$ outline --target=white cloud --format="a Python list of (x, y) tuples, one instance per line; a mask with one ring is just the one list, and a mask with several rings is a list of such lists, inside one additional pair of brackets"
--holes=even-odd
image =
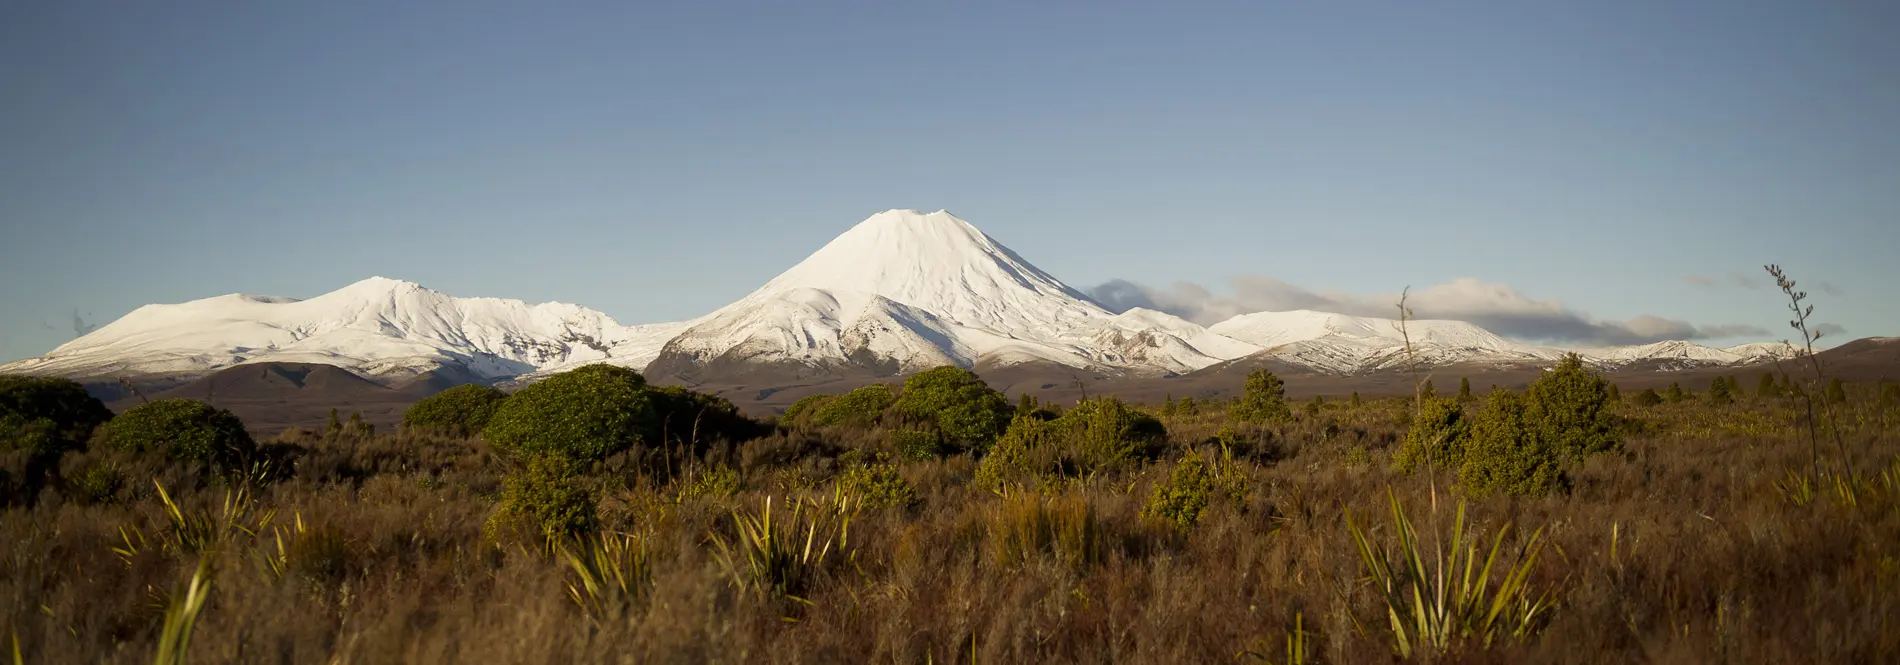
[[(1699, 326), (1688, 322), (1647, 315), (1624, 321), (1599, 320), (1571, 309), (1556, 300), (1530, 298), (1511, 286), (1469, 278), (1461, 278), (1411, 291), (1406, 301), (1415, 318), (1464, 320), (1505, 336), (1532, 340), (1621, 345), (1680, 339), (1702, 339), (1767, 335), (1767, 331), (1754, 326), (1730, 324)], [(1361, 294), (1311, 291), (1272, 277), (1255, 275), (1231, 278), (1231, 295), (1220, 295), (1201, 285), (1182, 282), (1161, 289), (1123, 280), (1113, 280), (1089, 290), (1090, 295), (1114, 312), (1141, 307), (1168, 312), (1206, 325), (1243, 313), (1308, 309), (1353, 315), (1396, 318), (1399, 293)]]

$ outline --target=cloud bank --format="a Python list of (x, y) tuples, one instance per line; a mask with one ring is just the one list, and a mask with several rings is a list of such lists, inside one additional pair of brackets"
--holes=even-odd
[[(1407, 303), (1416, 318), (1463, 320), (1504, 336), (1527, 340), (1584, 344), (1627, 345), (1665, 341), (1768, 336), (1768, 331), (1755, 326), (1735, 324), (1700, 325), (1645, 314), (1625, 321), (1599, 320), (1566, 307), (1560, 301), (1533, 299), (1509, 286), (1470, 278), (1460, 279), (1411, 291)], [(1399, 293), (1356, 294), (1337, 292), (1315, 292), (1272, 277), (1255, 275), (1231, 278), (1229, 294), (1217, 294), (1204, 286), (1181, 281), (1162, 289), (1117, 278), (1086, 291), (1110, 311), (1123, 312), (1136, 306), (1165, 312), (1206, 325), (1244, 313), (1306, 309), (1351, 315), (1396, 318)]]

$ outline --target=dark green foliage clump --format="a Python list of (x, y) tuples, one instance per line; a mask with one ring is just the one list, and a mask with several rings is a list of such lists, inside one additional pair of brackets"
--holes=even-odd
[(99, 400), (88, 394), (80, 384), (66, 379), (0, 375), (0, 503), (32, 503), (51, 477), (57, 477), (61, 459), (67, 452), (83, 449), (96, 428), (113, 416)]
[(229, 411), (213, 407), (200, 401), (188, 399), (164, 399), (133, 407), (99, 428), (93, 442), (110, 450), (134, 453), (159, 453), (177, 461), (209, 464), (213, 469), (226, 470), (236, 467), (254, 453), (256, 446), (239, 419)]
[(1037, 417), (1032, 413), (1018, 413), (1012, 420), (1006, 431), (993, 445), (979, 463), (975, 473), (974, 483), (980, 488), (991, 491), (999, 491), (1033, 473), (1031, 452), (1043, 450), (1049, 444), (1051, 427), (1048, 422)]
[(1757, 384), (1756, 395), (1758, 398), (1767, 399), (1779, 397), (1781, 392), (1773, 374), (1771, 373), (1765, 373), (1760, 376)]
[[(1580, 358), (1572, 354), (1532, 384), (1520, 395), (1496, 389), (1474, 416), (1466, 417), (1454, 399), (1427, 398), (1421, 401), (1418, 415), (1393, 463), (1396, 468), (1409, 472), (1426, 463), (1456, 469), (1465, 492), (1478, 497), (1496, 492), (1527, 497), (1555, 491), (1564, 487), (1564, 465), (1580, 462), (1590, 454), (1615, 450), (1619, 445), (1619, 421), (1610, 411), (1610, 384), (1583, 366)], [(1637, 401), (1655, 394), (1648, 390)]]
[(1881, 385), (1881, 400), (1884, 404), (1891, 405), (1900, 405), (1900, 383), (1883, 381)]
[(1660, 394), (1667, 403), (1678, 403), (1683, 401), (1688, 398), (1689, 394), (1681, 388), (1678, 383), (1673, 382)]
[(1824, 395), (1827, 403), (1832, 404), (1844, 404), (1847, 400), (1846, 395), (1842, 381), (1837, 377), (1831, 379), (1827, 385)]
[(1471, 496), (1485, 496), (1496, 493), (1518, 496), (1539, 496), (1562, 489), (1564, 482), (1562, 471), (1565, 455), (1556, 442), (1543, 435), (1548, 430), (1538, 423), (1532, 398), (1501, 390), (1493, 392), (1475, 417), (1459, 471), (1462, 489)]
[(891, 405), (891, 411), (909, 419), (934, 424), (947, 443), (960, 449), (983, 451), (1006, 429), (1016, 410), (1003, 394), (992, 389), (974, 373), (954, 366), (943, 366), (914, 375), (906, 379), (902, 393)]
[(592, 532), (597, 524), (597, 498), (578, 473), (577, 463), (559, 455), (536, 455), (528, 458), (524, 467), (505, 477), (502, 483), (502, 498), (488, 526), (490, 539), (494, 540), (510, 535), (532, 534), (546, 540), (577, 536)]
[(669, 444), (686, 444), (697, 448), (713, 441), (742, 441), (760, 434), (759, 424), (741, 413), (729, 400), (717, 395), (699, 392), (676, 386), (650, 387), (646, 389), (657, 421), (653, 440), (665, 439)]
[(1458, 468), (1470, 425), (1457, 401), (1432, 397), (1420, 401), (1419, 410), (1398, 451), (1394, 456), (1394, 467), (1408, 473), (1428, 462), (1438, 467)]
[(1419, 395), (1424, 398), (1435, 398), (1437, 394), (1433, 380), (1427, 379), (1419, 390)]
[(821, 393), (807, 396), (796, 401), (786, 409), (780, 418), (780, 422), (789, 425), (799, 425), (806, 424), (817, 409), (832, 400), (837, 398), (837, 395)]
[[(1459, 391), (1456, 397), (1457, 401), (1461, 403), (1467, 403), (1475, 400), (1471, 390), (1471, 386), (1468, 377), (1461, 377), (1460, 382)], [(1614, 392), (1614, 385), (1611, 390)]]
[(1661, 404), (1665, 401), (1664, 397), (1652, 388), (1646, 388), (1632, 399), (1633, 403), (1639, 406), (1649, 407)]
[(1572, 460), (1581, 460), (1585, 455), (1613, 450), (1619, 446), (1617, 420), (1610, 410), (1607, 383), (1601, 376), (1584, 368), (1580, 357), (1569, 353), (1558, 366), (1528, 386), (1525, 395), (1527, 416), (1540, 435)]
[(488, 386), (467, 384), (450, 388), (418, 402), (405, 411), (401, 425), (406, 429), (435, 432), (455, 436), (469, 436), (482, 432), (507, 395), (501, 391)]
[(500, 450), (519, 455), (558, 454), (579, 461), (594, 461), (637, 445), (656, 441), (659, 423), (653, 400), (640, 373), (618, 366), (594, 364), (556, 375), (522, 389), (505, 399), (484, 430), (483, 438)]
[(1622, 398), (1619, 386), (1612, 382), (1609, 386), (1609, 400), (1614, 403), (1622, 403)]
[(826, 401), (815, 409), (811, 416), (811, 424), (822, 427), (853, 425), (868, 425), (876, 422), (897, 399), (890, 386), (885, 384), (874, 384), (856, 389), (844, 395)]
[(917, 499), (914, 487), (900, 475), (895, 465), (879, 462), (851, 465), (838, 480), (843, 491), (861, 501), (863, 506), (870, 509), (891, 508), (906, 508), (916, 503)]
[[(35, 441), (42, 441), (42, 435), (50, 436), (49, 444), (62, 447), (83, 445), (90, 437), (93, 430), (114, 416), (97, 398), (93, 397), (79, 384), (68, 379), (5, 375), (0, 375), (0, 421), (8, 430), (26, 428), (38, 433), (31, 435)], [(0, 439), (0, 446), (21, 447), (8, 440)], [(48, 444), (35, 442), (35, 446)]]
[(1285, 386), (1283, 381), (1269, 370), (1261, 366), (1251, 371), (1247, 378), (1243, 395), (1239, 397), (1232, 410), (1233, 417), (1243, 422), (1268, 424), (1285, 422), (1292, 419), (1292, 413), (1285, 400)]
[(942, 456), (944, 449), (941, 439), (936, 432), (911, 429), (902, 429), (891, 432), (892, 445), (904, 459), (920, 461), (936, 459)]
[(1711, 383), (1705, 394), (1706, 399), (1713, 405), (1725, 405), (1733, 403), (1734, 397), (1727, 379), (1723, 377), (1716, 377)]
[(1142, 516), (1170, 523), (1181, 530), (1191, 529), (1201, 518), (1209, 505), (1210, 495), (1214, 489), (1214, 477), (1207, 464), (1198, 454), (1189, 454), (1174, 468), (1166, 482), (1157, 485), (1142, 512)]
[(1165, 426), (1153, 416), (1131, 408), (1117, 397), (1106, 397), (1084, 400), (1049, 424), (1052, 434), (1062, 440), (1064, 447), (1073, 460), (1086, 469), (1112, 468), (1154, 458), (1160, 453), (1165, 444), (1167, 433)]

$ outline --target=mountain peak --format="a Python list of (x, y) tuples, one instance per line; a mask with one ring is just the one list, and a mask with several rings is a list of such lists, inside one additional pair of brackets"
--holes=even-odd
[(418, 283), (404, 280), (379, 276), (372, 276), (353, 283), (338, 290), (341, 291), (364, 292), (389, 292), (426, 289)]
[(1036, 318), (1051, 314), (1060, 319), (1093, 318), (1107, 314), (1081, 293), (1033, 265), (974, 226), (946, 211), (927, 213), (902, 209), (880, 212), (860, 222), (761, 288), (754, 296), (766, 297), (801, 289), (874, 294), (905, 305), (931, 311), (963, 323), (1000, 332), (1014, 331), (1029, 324), (1025, 316)]

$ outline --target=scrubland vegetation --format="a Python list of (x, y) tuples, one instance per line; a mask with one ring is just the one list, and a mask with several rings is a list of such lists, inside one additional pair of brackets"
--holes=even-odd
[(1239, 399), (1127, 404), (1109, 395), (1066, 405), (1007, 399), (967, 371), (944, 367), (892, 384), (803, 400), (772, 422), (751, 421), (719, 397), (652, 385), (625, 368), (588, 366), (504, 396), (488, 389), (457, 388), (417, 405), (394, 434), (344, 422), (254, 443), (229, 413), (192, 401), (157, 401), (114, 416), (68, 381), (0, 377), (1, 480), (0, 641), (23, 662), (807, 662), (1704, 662), (1883, 662), (1900, 650), (1900, 385), (1834, 383), (1792, 372), (1626, 395), (1572, 360), (1522, 391), (1395, 398), (1328, 397), (1288, 405), (1279, 378), (1257, 371)]

